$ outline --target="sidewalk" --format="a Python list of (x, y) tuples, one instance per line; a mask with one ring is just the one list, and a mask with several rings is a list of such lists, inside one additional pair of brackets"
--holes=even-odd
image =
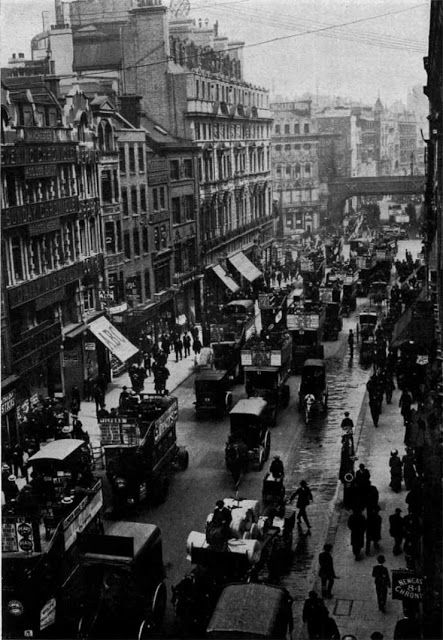
[[(350, 545), (350, 532), (347, 526), (347, 521), (351, 512), (344, 509), (341, 505), (343, 490), (339, 487), (338, 498), (325, 541), (334, 545), (332, 552), (336, 574), (341, 578), (334, 583), (334, 598), (325, 601), (338, 626), (341, 635), (352, 634), (359, 640), (369, 640), (371, 635), (375, 630), (381, 632), (386, 640), (392, 639), (396, 621), (403, 617), (401, 600), (392, 600), (389, 590), (386, 613), (378, 611), (372, 568), (377, 564), (376, 559), (377, 555), (382, 554), (386, 557), (386, 567), (390, 570), (406, 567), (404, 555), (393, 556), (393, 540), (389, 534), (389, 517), (397, 507), (401, 508), (403, 516), (407, 514), (407, 507), (405, 503), (406, 491), (403, 486), (401, 493), (395, 494), (389, 487), (390, 477), (389, 464), (390, 450), (397, 449), (401, 458), (405, 452), (403, 420), (398, 407), (400, 392), (395, 390), (391, 406), (383, 403), (383, 412), (377, 429), (373, 427), (366, 395), (362, 410), (360, 423), (356, 430), (357, 457), (356, 468), (361, 461), (370, 471), (372, 484), (378, 487), (382, 521), (382, 537), (379, 551), (371, 550), (370, 556), (362, 555), (362, 560), (355, 562)], [(300, 628), (297, 635), (297, 625), (293, 637), (303, 639), (308, 637), (306, 627)], [(320, 579), (316, 578), (313, 588), (321, 595)], [(315, 557), (314, 564), (319, 561)]]
[[(170, 372), (170, 376), (167, 383), (167, 388), (170, 394), (187, 378), (194, 372), (194, 354), (191, 349), (191, 355), (178, 362), (175, 362), (175, 352), (169, 354), (167, 365)], [(96, 416), (96, 409), (94, 401), (83, 401), (81, 403), (81, 409), (79, 413), (79, 418), (83, 425), (83, 428), (89, 433), (92, 445), (97, 447), (100, 443), (100, 432)], [(131, 388), (131, 384), (128, 373), (125, 372), (112, 380), (108, 386), (105, 399), (106, 408), (109, 410), (114, 407), (118, 407), (120, 394), (123, 386)], [(154, 377), (152, 375), (146, 378), (143, 391), (146, 393), (154, 393)]]

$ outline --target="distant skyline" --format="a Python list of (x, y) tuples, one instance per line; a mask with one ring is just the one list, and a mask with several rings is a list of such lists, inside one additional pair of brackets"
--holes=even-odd
[[(208, 18), (211, 24), (218, 20), (220, 34), (235, 40), (244, 40), (245, 79), (269, 89), (273, 95), (299, 96), (307, 92), (347, 97), (373, 105), (379, 95), (384, 103), (389, 105), (398, 100), (406, 103), (407, 92), (413, 86), (426, 84), (426, 75), (423, 66), (423, 57), (427, 55), (430, 3), (411, 0), (191, 0), (191, 18)], [(54, 0), (3, 0), (1, 10), (1, 64), (5, 67), (11, 54), (21, 52), (30, 58), (30, 39), (42, 30), (42, 11), (48, 24), (54, 24)]]

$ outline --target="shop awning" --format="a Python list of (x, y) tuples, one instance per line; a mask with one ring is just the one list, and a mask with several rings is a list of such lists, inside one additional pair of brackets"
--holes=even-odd
[(122, 363), (127, 361), (138, 352), (138, 349), (118, 331), (118, 329), (113, 325), (106, 318), (102, 316), (88, 325), (88, 329), (110, 350), (112, 354), (118, 358)]
[(406, 342), (412, 341), (421, 346), (427, 348), (431, 346), (434, 338), (434, 322), (432, 312), (432, 303), (418, 299), (415, 303), (404, 312), (395, 325), (391, 340), (390, 347), (395, 348), (399, 347)]
[(228, 258), (233, 266), (239, 271), (241, 275), (245, 277), (249, 282), (253, 282), (262, 275), (262, 272), (248, 259), (244, 253), (241, 251)]
[(237, 284), (226, 272), (221, 265), (217, 265), (211, 268), (214, 272), (220, 279), (223, 283), (231, 292), (235, 293), (241, 288)]

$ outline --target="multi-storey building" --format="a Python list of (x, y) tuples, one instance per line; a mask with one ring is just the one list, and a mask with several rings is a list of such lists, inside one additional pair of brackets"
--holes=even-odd
[[(269, 258), (274, 226), (271, 210), (272, 201), (270, 177), (269, 139), (271, 121), (266, 91), (244, 81), (242, 69), (242, 43), (229, 41), (218, 34), (218, 27), (186, 19), (167, 21), (166, 8), (159, 0), (140, 0), (115, 4), (112, 0), (93, 0), (87, 3), (75, 1), (69, 7), (73, 46), (73, 69), (80, 71), (99, 71), (102, 76), (118, 78), (120, 95), (141, 95), (143, 111), (168, 133), (181, 140), (195, 141), (200, 149), (198, 177), (200, 185), (200, 236), (201, 246), (198, 250), (198, 262), (209, 267), (227, 259), (235, 253), (245, 251), (256, 259)], [(241, 255), (233, 260), (243, 266), (243, 277), (249, 261)], [(59, 9), (60, 27), (66, 19)], [(148, 53), (144, 47), (146, 40), (152, 43)], [(250, 267), (249, 276), (258, 274)]]
[(272, 146), (272, 174), (275, 198), (277, 199), (281, 221), (280, 229), (283, 236), (290, 236), (298, 232), (315, 231), (319, 226), (327, 205), (323, 196), (327, 185), (320, 182), (318, 149), (319, 141), (316, 123), (312, 116), (311, 100), (270, 104), (274, 119)]
[[(7, 337), (2, 343), (6, 382), (14, 385), (1, 392), (13, 391), (15, 407), (18, 416), (42, 395), (66, 392), (72, 384), (82, 385), (88, 366), (92, 375), (106, 371), (107, 359), (104, 347), (92, 338), (94, 349), (86, 355), (82, 344), (77, 344), (78, 337), (101, 313), (98, 292), (102, 282), (103, 266), (102, 239), (97, 176), (97, 155), (94, 147), (92, 121), (85, 116), (79, 119), (75, 126), (67, 126), (61, 106), (56, 96), (57, 87), (54, 82), (51, 89), (44, 83), (26, 78), (9, 80), (2, 93), (2, 223), (4, 268), (2, 274)], [(8, 435), (15, 441), (18, 433), (10, 431)]]

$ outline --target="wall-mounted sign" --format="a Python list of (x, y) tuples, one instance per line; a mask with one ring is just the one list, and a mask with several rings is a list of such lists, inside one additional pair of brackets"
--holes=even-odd
[(96, 350), (96, 346), (95, 342), (85, 342), (84, 349), (85, 347), (85, 351), (94, 351)]
[(418, 601), (423, 599), (424, 582), (424, 578), (411, 571), (404, 569), (397, 570), (392, 570), (392, 598), (396, 599)]
[(10, 411), (15, 407), (16, 403), (16, 395), (15, 390), (11, 390), (2, 396), (1, 403), (1, 414), (4, 415)]

